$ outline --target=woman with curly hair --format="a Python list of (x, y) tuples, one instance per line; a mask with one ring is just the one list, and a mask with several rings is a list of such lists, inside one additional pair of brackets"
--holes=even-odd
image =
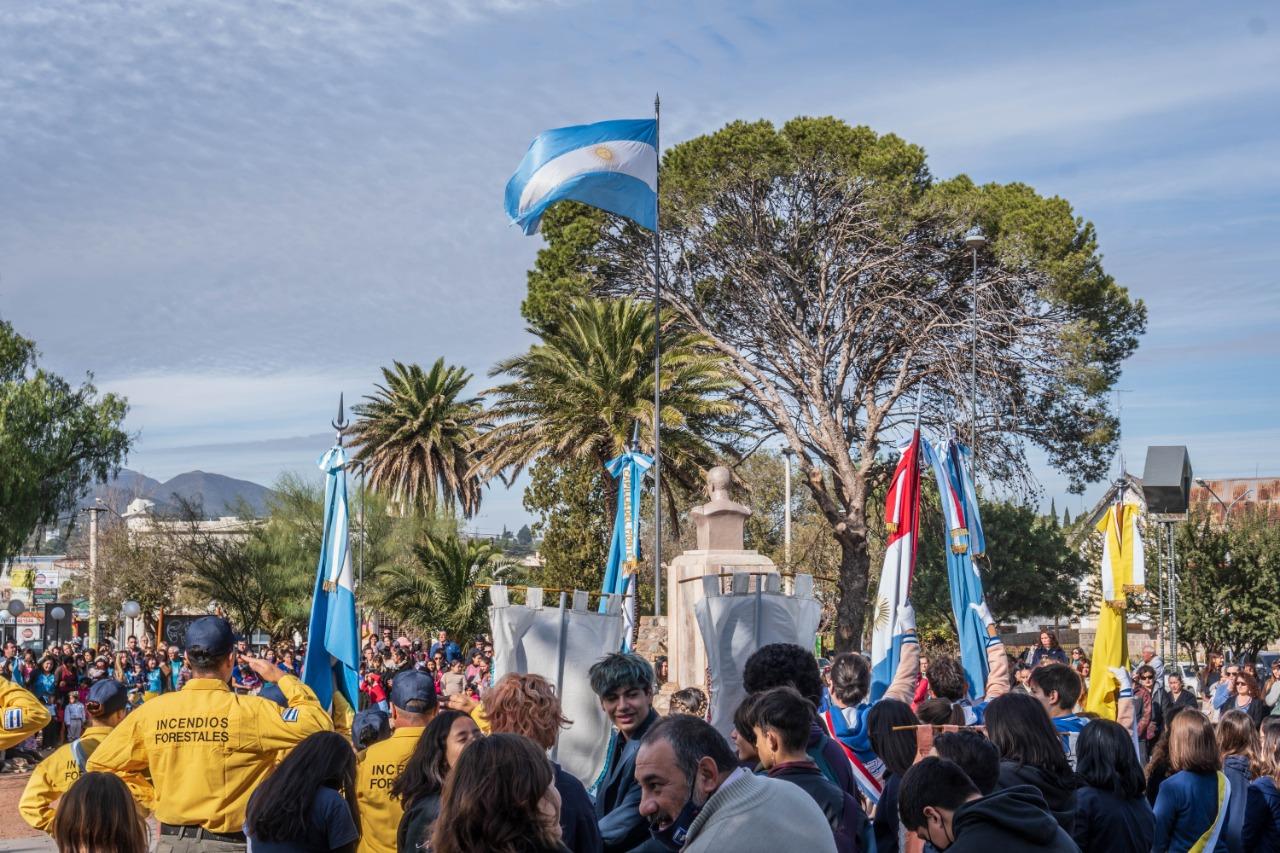
[[(501, 678), (485, 698), (485, 712), (492, 732), (522, 735), (548, 751), (555, 745), (559, 732), (572, 722), (563, 716), (561, 703), (552, 684), (544, 677), (534, 674), (509, 673)], [(575, 853), (595, 853), (602, 849), (602, 841), (593, 806), (581, 782), (553, 762), (554, 784), (561, 801), (560, 821), (563, 845)]]
[(433, 853), (568, 853), (562, 843), (559, 822), (560, 800), (554, 781), (554, 771), (541, 746), (522, 736), (508, 733), (498, 733), (476, 741), (463, 753), (446, 781), (442, 794), (440, 815), (434, 826), (431, 842)]

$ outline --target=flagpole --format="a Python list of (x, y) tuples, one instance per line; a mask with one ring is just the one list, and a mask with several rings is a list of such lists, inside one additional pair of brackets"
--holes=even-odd
[(660, 135), (660, 96), (655, 92), (654, 108), (655, 122), (655, 148), (658, 164), (655, 174), (655, 215), (653, 243), (654, 249), (654, 319), (655, 323), (654, 360), (654, 527), (655, 534), (654, 564), (655, 616), (662, 616), (662, 581), (661, 576), (662, 556), (661, 527), (661, 429), (660, 416), (661, 394), (661, 350), (660, 341), (661, 319), (661, 290), (662, 286), (660, 244)]

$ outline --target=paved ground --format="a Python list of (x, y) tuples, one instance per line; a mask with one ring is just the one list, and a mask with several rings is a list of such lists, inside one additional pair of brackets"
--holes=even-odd
[(28, 773), (2, 773), (0, 777), (0, 851), (53, 851), (57, 849), (49, 837), (30, 828), (18, 814), (18, 801), (29, 777)]

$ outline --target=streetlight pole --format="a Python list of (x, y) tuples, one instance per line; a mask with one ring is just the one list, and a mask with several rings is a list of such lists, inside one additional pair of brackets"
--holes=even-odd
[(785, 458), (784, 501), (784, 558), (786, 566), (784, 577), (788, 579), (788, 586), (793, 575), (792, 558), (792, 503), (791, 492), (792, 458), (796, 453), (791, 447), (785, 447), (782, 452)]
[(88, 647), (96, 649), (98, 645), (99, 633), (97, 602), (98, 533), (99, 525), (99, 514), (106, 510), (101, 504), (85, 508), (90, 517), (89, 556), (89, 602)]
[(986, 245), (987, 239), (981, 228), (975, 224), (965, 235), (964, 244), (971, 250), (972, 260), (972, 314), (971, 383), (971, 426), (970, 447), (976, 470), (977, 450), (976, 438), (978, 416), (977, 385), (978, 337), (978, 250)]
[(1195, 478), (1196, 484), (1204, 488), (1213, 499), (1224, 509), (1224, 527), (1229, 526), (1229, 518), (1231, 510), (1239, 503), (1247, 498), (1253, 490), (1248, 487), (1244, 492), (1229, 503), (1225, 502), (1208, 484), (1203, 478)]

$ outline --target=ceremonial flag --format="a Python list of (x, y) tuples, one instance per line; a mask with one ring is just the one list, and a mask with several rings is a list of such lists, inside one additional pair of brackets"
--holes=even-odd
[(552, 203), (564, 199), (572, 199), (627, 218), (652, 231), (657, 229), (657, 180), (658, 164), (656, 119), (611, 120), (549, 130), (536, 137), (506, 187), (505, 208), (513, 223), (519, 224), (526, 235), (537, 232), (542, 214)]
[(919, 525), (920, 435), (916, 428), (910, 442), (902, 450), (886, 500), (885, 523), (888, 536), (873, 625), (871, 658), (872, 668), (870, 699), (874, 702), (881, 698), (892, 682), (900, 657), (902, 638), (906, 631), (898, 624), (899, 616), (898, 609), (907, 604), (911, 580), (914, 570)]
[(624, 595), (622, 612), (624, 620), (623, 649), (631, 649), (636, 621), (636, 604), (635, 591), (636, 575), (641, 559), (641, 549), (639, 533), (640, 507), (644, 473), (654, 464), (652, 458), (636, 450), (630, 450), (606, 463), (606, 470), (618, 483), (617, 506), (613, 534), (602, 589), (605, 594), (599, 605), (600, 612), (605, 612), (609, 594)]
[(339, 443), (319, 459), (319, 466), (326, 474), (323, 535), (308, 630), (308, 646), (303, 668), (303, 680), (316, 694), (322, 706), (332, 709), (335, 685), (352, 709), (358, 708), (359, 626), (356, 615), (353, 575), (349, 545), (348, 508), (344, 451)]
[(1118, 502), (1107, 510), (1097, 527), (1104, 537), (1101, 565), (1102, 587), (1102, 601), (1092, 660), (1093, 676), (1084, 706), (1086, 711), (1114, 720), (1117, 714), (1116, 695), (1108, 669), (1112, 667), (1128, 668), (1126, 621), (1126, 594), (1144, 591), (1145, 576), (1143, 547), (1138, 522), (1138, 507)]
[(968, 695), (973, 700), (985, 694), (989, 668), (986, 652), (988, 645), (999, 642), (998, 634), (986, 603), (981, 577), (973, 560), (967, 503), (960, 498), (963, 493), (960, 444), (950, 441), (944, 454), (924, 440), (922, 445), (925, 456), (933, 468), (951, 541), (946, 557), (951, 603), (958, 631), (962, 663), (968, 684)]

